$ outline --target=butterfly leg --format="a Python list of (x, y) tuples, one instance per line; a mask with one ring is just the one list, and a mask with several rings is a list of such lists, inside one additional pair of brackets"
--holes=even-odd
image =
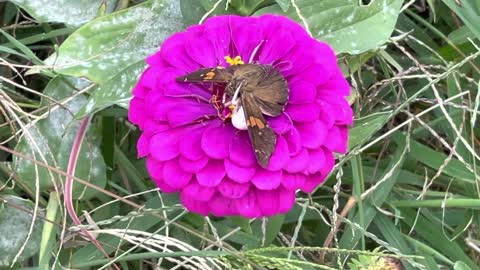
[(237, 106), (239, 99), (238, 94), (239, 96), (240, 90), (241, 90), (243, 85), (245, 81), (244, 81), (240, 82), (240, 83), (236, 89), (232, 98), (232, 104), (235, 106)]

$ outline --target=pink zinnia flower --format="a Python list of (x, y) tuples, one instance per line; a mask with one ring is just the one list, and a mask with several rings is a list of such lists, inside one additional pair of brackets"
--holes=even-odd
[[(345, 153), (347, 149), (348, 125), (352, 124), (352, 111), (345, 98), (349, 93), (349, 85), (337, 65), (335, 53), (327, 44), (314, 39), (297, 23), (283, 16), (266, 15), (258, 17), (221, 16), (211, 18), (201, 25), (191, 26), (184, 32), (174, 34), (165, 41), (158, 52), (147, 59), (148, 66), (134, 89), (129, 111), (129, 120), (139, 126), (142, 132), (137, 145), (139, 157), (145, 157), (147, 168), (153, 180), (163, 192), (179, 192), (183, 204), (188, 210), (204, 215), (212, 214), (218, 216), (240, 215), (248, 218), (268, 216), (287, 212), (294, 204), (296, 190), (310, 192), (324, 180), (334, 166), (334, 152)], [(223, 104), (218, 105), (217, 86), (213, 87), (211, 83), (197, 84), (176, 82), (176, 78), (206, 67), (229, 66), (235, 58), (248, 62), (273, 65), (289, 83), (289, 98), (284, 113), (277, 117), (265, 117), (277, 136), (276, 146), (267, 168), (262, 168), (258, 163), (247, 131), (236, 129), (224, 114)]]

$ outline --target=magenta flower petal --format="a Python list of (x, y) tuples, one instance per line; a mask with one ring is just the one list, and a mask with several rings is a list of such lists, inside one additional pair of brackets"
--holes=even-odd
[(339, 69), (333, 76), (333, 78), (319, 88), (319, 92), (320, 94), (325, 93), (342, 96), (349, 96), (350, 94), (350, 86), (346, 80), (344, 78), (342, 73)]
[(145, 99), (145, 112), (152, 117), (155, 121), (168, 121), (167, 114), (170, 110), (178, 106), (180, 106), (187, 100), (186, 98), (178, 99), (174, 97), (170, 97), (163, 94), (157, 91), (150, 91)]
[(333, 154), (334, 153), (323, 147), (325, 158), (325, 164), (320, 170), (325, 176), (332, 170), (335, 164), (335, 159)]
[[(170, 97), (169, 93), (167, 92), (172, 90), (169, 88), (178, 88), (182, 90), (180, 91), (185, 91), (185, 88), (189, 86), (176, 82), (175, 78), (184, 74), (185, 72), (176, 68), (172, 67), (168, 67), (163, 69), (158, 69), (157, 67), (158, 73), (162, 72), (161, 76), (152, 75), (151, 77), (155, 78), (155, 83), (154, 87), (151, 88), (153, 89), (162, 88), (162, 93), (166, 95), (164, 96)], [(184, 92), (182, 97), (186, 97)], [(151, 71), (152, 69), (148, 70)]]
[(226, 179), (219, 184), (217, 188), (220, 193), (225, 197), (233, 199), (237, 199), (243, 197), (249, 190), (251, 185), (249, 182), (243, 183), (237, 183), (233, 181)]
[(328, 132), (326, 140), (324, 145), (329, 149), (336, 152), (341, 153), (345, 153), (347, 148), (347, 141), (343, 134), (342, 133), (339, 127), (335, 126), (333, 126)]
[(291, 128), (293, 124), (290, 118), (285, 114), (281, 114), (280, 116), (271, 118), (273, 117), (268, 118), (268, 122), (273, 131), (277, 134), (283, 134), (289, 131)]
[(216, 110), (210, 104), (195, 102), (193, 102), (188, 104), (188, 103), (181, 107), (174, 107), (170, 109), (167, 113), (167, 119), (169, 122), (171, 127), (175, 127), (190, 124), (196, 120), (204, 118), (208, 118), (209, 116), (213, 116), (217, 114)]
[(292, 104), (303, 104), (310, 103), (314, 102), (315, 99), (317, 94), (317, 90), (314, 84), (311, 83), (307, 81), (301, 80), (296, 80), (290, 84), (290, 97), (289, 102)]
[(340, 131), (340, 135), (343, 139), (343, 141), (339, 142), (339, 147), (336, 151), (338, 150), (338, 154), (339, 153), (345, 154), (348, 150), (348, 139), (349, 137), (348, 132), (348, 128), (345, 124), (344, 126), (338, 126), (338, 128)]
[(229, 147), (232, 136), (233, 138), (234, 130), (232, 126), (219, 126), (217, 127), (213, 127), (207, 128), (204, 132), (202, 137), (201, 144), (202, 148), (207, 155), (212, 158), (219, 159), (223, 159), (229, 156)]
[(334, 106), (322, 100), (321, 99), (318, 103), (320, 107), (320, 120), (324, 123), (325, 123), (328, 128), (330, 128), (335, 124), (336, 118), (336, 111)]
[(296, 155), (291, 157), (290, 158), (285, 167), (285, 170), (290, 173), (295, 173), (304, 171), (308, 166), (309, 160), (309, 156), (308, 151), (304, 148), (303, 147), (299, 154)]
[(313, 149), (309, 150), (309, 156), (310, 160), (309, 161), (309, 165), (307, 171), (311, 174), (316, 173), (322, 170), (322, 168), (326, 166), (326, 158), (327, 160), (326, 154), (322, 147), (318, 149)]
[(303, 186), (301, 188), (302, 191), (308, 193), (312, 192), (314, 189), (322, 183), (324, 182), (326, 175), (325, 175), (321, 173), (315, 173), (317, 174), (310, 175)]
[(189, 211), (201, 214), (201, 215), (208, 216), (210, 207), (208, 206), (208, 202), (203, 201), (199, 200), (196, 200), (197, 196), (190, 196), (185, 192), (181, 192), (181, 194), (180, 198), (182, 203)]
[[(301, 43), (306, 41), (313, 40), (300, 24), (297, 23), (288, 17), (271, 14), (266, 14), (261, 18), (264, 18), (264, 24), (268, 24), (269, 28), (265, 31), (272, 33), (276, 32), (279, 27), (285, 30), (283, 31), (288, 31), (296, 41)], [(258, 20), (261, 21), (263, 20)]]
[(288, 144), (289, 152), (291, 157), (292, 156), (297, 155), (302, 149), (302, 139), (300, 134), (297, 129), (298, 128), (292, 127), (284, 136)]
[(257, 201), (261, 210), (262, 214), (265, 216), (271, 216), (277, 214), (280, 206), (279, 197), (279, 191), (276, 189), (272, 190), (257, 190), (256, 193)]
[(336, 124), (343, 125), (349, 125), (353, 123), (353, 112), (347, 101), (343, 98), (337, 96), (329, 95), (321, 95), (319, 98), (330, 104), (334, 108)]
[(270, 36), (270, 38), (265, 40), (264, 45), (263, 43), (262, 51), (259, 57), (259, 61), (263, 63), (272, 63), (278, 60), (283, 56), (289, 52), (295, 45), (295, 41), (290, 33), (285, 31), (279, 31), (281, 32), (276, 32)]
[(294, 174), (285, 174), (285, 175), (282, 181), (282, 185), (285, 189), (290, 190), (294, 190), (294, 191), (303, 187), (305, 183), (307, 178), (304, 174), (298, 173)]
[[(230, 27), (231, 31), (236, 34), (232, 37), (233, 39), (233, 43), (238, 54), (242, 59), (249, 60), (255, 48), (263, 43), (263, 33), (262, 29), (258, 29), (261, 26), (257, 24), (257, 20), (249, 17), (231, 16), (230, 19)], [(246, 23), (259, 30), (255, 31), (251, 31), (251, 29), (245, 27), (245, 21), (249, 21)], [(254, 60), (258, 60), (258, 56)]]
[(142, 129), (145, 135), (150, 136), (155, 135), (155, 134), (160, 132), (169, 130), (170, 128), (170, 126), (165, 122), (161, 122), (155, 121), (151, 118), (147, 118), (143, 124), (143, 129)]
[(197, 179), (198, 183), (204, 186), (213, 187), (218, 185), (226, 175), (223, 163), (223, 161), (211, 159), (205, 167), (197, 173)]
[(179, 153), (179, 142), (183, 133), (179, 130), (172, 129), (166, 131), (160, 132), (151, 137), (149, 147), (150, 152), (153, 157), (158, 160), (162, 161), (166, 161), (176, 157)]
[(214, 54), (208, 54), (204, 53), (214, 51), (214, 48), (212, 42), (206, 38), (200, 36), (195, 39), (195, 42), (186, 43), (186, 49), (189, 55), (193, 60), (199, 64), (204, 67), (213, 67), (217, 65), (217, 60)]
[(146, 167), (148, 172), (152, 178), (158, 179), (162, 179), (163, 177), (163, 170), (164, 162), (162, 162), (158, 161), (153, 158), (150, 158), (146, 160)]
[(214, 52), (217, 59), (218, 64), (226, 65), (224, 58), (225, 56), (229, 55), (230, 43), (231, 37), (231, 33), (229, 28), (230, 18), (227, 16), (217, 16), (211, 18), (204, 23), (205, 26), (204, 35), (214, 46)]
[(133, 94), (137, 97), (145, 98), (149, 91), (156, 88), (156, 86), (160, 77), (156, 76), (157, 73), (163, 71), (162, 68), (158, 68), (158, 67), (153, 66), (151, 67), (147, 67), (143, 74), (141, 75), (140, 82), (144, 89), (139, 95), (135, 94)]
[(315, 103), (309, 103), (307, 104), (290, 104), (287, 106), (286, 113), (290, 116), (292, 120), (299, 122), (307, 122), (314, 121), (319, 118), (320, 110), (319, 106)]
[(188, 159), (192, 160), (196, 160), (200, 159), (205, 156), (205, 153), (201, 147), (201, 141), (203, 132), (203, 128), (200, 128), (187, 133), (186, 133), (179, 144), (179, 151), (182, 155)]
[(331, 74), (325, 71), (324, 66), (324, 65), (317, 64), (313, 64), (302, 72), (301, 74), (296, 77), (308, 82), (314, 84), (312, 85), (318, 86), (324, 84), (329, 81)]
[(229, 198), (225, 197), (218, 193), (217, 192), (209, 202), (209, 208), (213, 215), (218, 216), (223, 216), (234, 215), (236, 212), (236, 206), (234, 200), (233, 200)]
[(139, 138), (137, 142), (137, 153), (138, 158), (142, 158), (147, 156), (149, 153), (149, 142), (150, 140), (149, 135), (148, 137), (146, 133), (143, 133)]
[[(159, 55), (161, 54), (157, 52), (157, 53), (151, 55), (147, 57), (145, 61), (148, 65), (149, 68), (154, 67), (167, 68), (171, 66)], [(143, 75), (146, 73), (144, 72), (142, 75)]]
[(237, 200), (235, 200), (235, 205), (237, 210), (240, 215), (249, 218), (254, 218), (262, 216), (262, 213), (257, 202), (256, 191), (251, 189), (246, 195), (241, 198)]
[(163, 179), (165, 183), (174, 188), (181, 188), (187, 185), (190, 181), (192, 177), (192, 174), (184, 171), (180, 168), (179, 163), (177, 159), (173, 159), (164, 163), (163, 168)]
[(217, 190), (213, 187), (208, 187), (200, 185), (194, 181), (192, 181), (192, 182), (182, 189), (182, 196), (184, 196), (190, 198), (194, 198), (199, 201), (205, 202), (209, 200), (210, 200)]
[(180, 156), (179, 160), (179, 164), (180, 168), (186, 172), (193, 173), (197, 173), (202, 169), (205, 167), (209, 160), (208, 157), (204, 156), (205, 157), (198, 159), (200, 160), (191, 160), (183, 156)]
[(178, 192), (180, 189), (181, 188), (176, 188), (169, 185), (162, 179), (164, 178), (158, 178), (152, 177), (152, 179), (154, 182), (163, 192), (168, 193)]
[(278, 136), (275, 150), (272, 155), (270, 159), (270, 162), (267, 168), (267, 170), (273, 171), (277, 171), (282, 169), (289, 160), (289, 152), (288, 145), (286, 141), (282, 136)]
[(280, 186), (282, 179), (282, 171), (270, 171), (260, 168), (258, 168), (256, 173), (252, 179), (251, 180), (252, 183), (260, 190), (270, 190), (275, 189)]
[[(297, 190), (310, 192), (323, 182), (334, 166), (334, 152), (343, 153), (347, 152), (348, 126), (352, 124), (353, 112), (345, 98), (350, 93), (350, 87), (337, 64), (336, 56), (330, 46), (311, 37), (300, 24), (284, 16), (266, 15), (255, 17), (244, 17), (228, 15), (209, 18), (201, 25), (189, 26), (185, 31), (174, 34), (165, 40), (158, 52), (146, 59), (148, 65), (134, 88), (128, 116), (129, 120), (138, 126), (141, 132), (137, 145), (138, 158), (146, 158), (147, 171), (162, 192), (179, 192), (182, 204), (190, 211), (204, 215), (224, 216), (239, 215), (249, 218), (255, 218), (285, 213), (293, 207)], [(238, 129), (232, 125), (231, 112), (232, 97), (225, 94), (226, 83), (202, 83), (178, 82), (177, 78), (203, 68), (227, 67), (233, 64), (242, 64), (239, 62), (269, 65), (278, 70), (289, 85), (289, 95), (283, 113), (277, 116), (264, 115), (268, 125), (276, 135), (276, 144), (266, 169), (260, 166), (257, 160), (248, 131)]]
[(162, 43), (162, 48), (160, 51), (160, 55), (164, 61), (174, 67), (187, 72), (195, 70), (201, 67), (200, 65), (191, 59), (186, 52), (185, 46), (188, 40), (188, 35), (185, 33), (178, 33), (173, 35)]
[(200, 86), (187, 84), (183, 84), (176, 81), (175, 78), (185, 74), (186, 73), (174, 68), (169, 67), (162, 71), (162, 76), (159, 77), (157, 81), (157, 87), (162, 88), (164, 97), (175, 97), (192, 98), (199, 99), (197, 101), (202, 101), (207, 104), (211, 94), (207, 89)]
[(285, 213), (289, 211), (294, 205), (295, 201), (295, 191), (293, 190), (289, 190), (281, 188), (279, 190), (278, 188), (279, 206), (278, 205), (279, 209), (278, 208), (279, 213)]
[(299, 133), (301, 137), (303, 142), (303, 146), (311, 149), (315, 149), (321, 146), (325, 141), (327, 134), (327, 128), (325, 124), (320, 120), (316, 120), (316, 121), (297, 124), (297, 128)]
[(163, 191), (167, 193), (177, 192), (180, 189), (171, 186), (166, 183), (163, 179), (163, 171), (164, 163), (162, 162), (157, 161), (153, 159), (148, 159), (146, 163), (147, 170), (151, 176), (156, 185)]
[(237, 132), (233, 137), (230, 144), (229, 151), (229, 156), (231, 161), (236, 164), (240, 166), (247, 167), (254, 165), (256, 162), (256, 158), (254, 153), (253, 148), (249, 142), (248, 135), (246, 132)]
[[(208, 98), (212, 95), (207, 90), (196, 85), (182, 85), (175, 81), (169, 83), (165, 85), (164, 95), (167, 97), (172, 97), (176, 98), (181, 97), (187, 97), (199, 99), (196, 101), (208, 102)], [(177, 77), (182, 75), (185, 73), (180, 73)]]
[(144, 120), (145, 122), (145, 110), (144, 108), (145, 104), (143, 99), (137, 98), (133, 98), (130, 103), (130, 107), (128, 115), (128, 119), (133, 123), (136, 123), (140, 125)]
[(238, 183), (245, 183), (250, 181), (255, 174), (257, 168), (253, 167), (243, 167), (239, 166), (232, 162), (228, 159), (225, 159), (224, 163), (227, 176), (234, 181)]
[(314, 44), (316, 41), (309, 40), (305, 40), (302, 42), (297, 42), (296, 46), (287, 54), (281, 59), (287, 63), (291, 63), (290, 69), (282, 70), (282, 74), (288, 78), (288, 79), (292, 80), (298, 76), (312, 64), (312, 55), (304, 52), (313, 51)]
[[(136, 85), (132, 91), (132, 93), (136, 98), (140, 99), (144, 99), (146, 95), (147, 95), (150, 90), (150, 89), (146, 87), (142, 84), (141, 79), (140, 80), (137, 85)], [(144, 74), (147, 74), (148, 68), (146, 69)], [(129, 113), (133, 113), (131, 112), (129, 111)]]

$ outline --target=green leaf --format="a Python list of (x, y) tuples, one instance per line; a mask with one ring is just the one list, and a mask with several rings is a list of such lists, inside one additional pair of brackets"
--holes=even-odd
[[(83, 26), (68, 37), (55, 54), (48, 58), (46, 62), (56, 66), (55, 71), (76, 77), (85, 77), (94, 82), (102, 84), (124, 72), (130, 67), (138, 62), (143, 62), (147, 56), (157, 51), (164, 39), (174, 32), (181, 30), (183, 26), (181, 19), (179, 4), (175, 1), (158, 0), (153, 2), (149, 1), (137, 6), (98, 18)], [(136, 79), (124, 77), (123, 80)], [(127, 89), (116, 89), (119, 91)]]
[(344, 55), (344, 57), (339, 58), (338, 61), (340, 67), (344, 76), (347, 77), (351, 76), (354, 73), (362, 67), (363, 67), (365, 63), (373, 57), (376, 53), (372, 51), (371, 51), (357, 55)]
[(252, 228), (251, 228), (249, 219), (239, 216), (233, 216), (229, 218), (232, 222), (242, 228), (243, 231), (247, 233), (252, 234)]
[(187, 25), (191, 25), (196, 24), (199, 22), (202, 17), (207, 11), (199, 2), (198, 0), (180, 0), (181, 13), (182, 13), (184, 23)]
[(119, 167), (123, 168), (128, 176), (131, 182), (136, 188), (136, 190), (142, 191), (147, 190), (144, 179), (139, 171), (138, 165), (137, 168), (128, 157), (122, 152), (121, 148), (116, 145), (113, 146), (114, 154), (114, 158)]
[(290, 6), (290, 2), (292, 1), (289, 0), (276, 0), (276, 2), (282, 10), (284, 12), (286, 12)]
[[(52, 253), (53, 247), (56, 241), (56, 235), (58, 227), (55, 226), (55, 223), (45, 222), (43, 226), (40, 246), (39, 257), (39, 263), (43, 268), (40, 269), (48, 269), (48, 263), (53, 255)], [(49, 195), (49, 199), (48, 204), (46, 210), (46, 219), (52, 221), (56, 221), (59, 207), (61, 203), (60, 204), (59, 196), (57, 192), (51, 192)]]
[[(467, 169), (463, 163), (457, 159), (452, 158), (445, 167), (444, 162), (447, 158), (447, 155), (439, 152), (420, 143), (411, 139), (409, 156), (418, 161), (436, 170), (440, 170), (440, 167), (444, 166), (443, 173), (459, 180), (467, 181), (473, 183), (475, 180), (475, 175)], [(400, 137), (394, 135), (394, 140), (396, 140)]]
[(429, 246), (433, 247), (447, 257), (455, 261), (462, 261), (474, 269), (479, 269), (475, 262), (468, 256), (459, 244), (461, 242), (453, 241), (449, 238), (452, 236), (446, 234), (444, 230), (442, 230), (442, 224), (433, 221), (427, 218), (423, 215), (417, 215), (417, 210), (406, 208), (402, 210), (402, 217), (404, 217), (401, 221), (405, 222), (409, 226), (415, 226), (415, 231), (418, 236), (428, 242)]
[(466, 26), (463, 26), (455, 30), (448, 35), (448, 39), (450, 39), (453, 44), (459, 45), (464, 43), (469, 42), (469, 38), (473, 40), (475, 37), (470, 29)]
[(349, 134), (349, 149), (353, 149), (356, 146), (366, 141), (376, 132), (384, 125), (385, 121), (391, 112), (382, 112), (378, 113), (372, 114), (368, 116), (356, 119), (355, 118), (354, 127), (350, 129)]
[(471, 268), (465, 263), (461, 261), (457, 261), (456, 263), (455, 261), (454, 268), (452, 269), (457, 270), (469, 270), (473, 269)]
[(476, 37), (480, 39), (480, 2), (476, 0), (462, 0), (460, 3), (454, 0), (442, 0), (448, 7), (454, 11), (471, 31)]
[(26, 46), (20, 42), (12, 36), (6, 32), (4, 30), (0, 29), (0, 33), (9, 41), (12, 46), (17, 48), (18, 49), (30, 60), (36, 64), (42, 65), (42, 61)]
[(4, 52), (9, 54), (13, 54), (19, 56), (20, 56), (28, 60), (30, 60), (32, 59), (28, 56), (24, 54), (20, 53), (15, 50), (5, 46), (1, 46), (0, 44), (0, 52)]
[(265, 242), (265, 246), (269, 245), (274, 241), (281, 229), (283, 224), (283, 222), (285, 219), (285, 215), (276, 215), (274, 216), (269, 218), (266, 229)]
[[(237, 4), (237, 6), (239, 1), (235, 0), (235, 3), (233, 0), (225, 1), (218, 3), (217, 4), (218, 0), (180, 0), (180, 5), (184, 23), (187, 25), (198, 24), (206, 13), (209, 12), (209, 16), (215, 16), (229, 14), (236, 14), (237, 12), (232, 5)], [(240, 0), (242, 3), (239, 4), (245, 4), (245, 0)]]
[(137, 6), (98, 18), (86, 24), (71, 35), (59, 48), (57, 52), (49, 57), (45, 62), (55, 66), (55, 72), (76, 77), (85, 77), (94, 82), (98, 83), (100, 87), (91, 97), (87, 106), (82, 109), (81, 116), (110, 105), (116, 104), (127, 107), (132, 87), (145, 67), (145, 58), (158, 50), (163, 40), (173, 33), (184, 28), (178, 1), (155, 0), (157, 1), (149, 1)]
[[(385, 179), (384, 182), (375, 189), (363, 202), (363, 213), (353, 213), (350, 219), (353, 223), (360, 224), (360, 215), (363, 215), (362, 219), (364, 227), (361, 229), (367, 230), (370, 224), (379, 212), (377, 207), (381, 206), (386, 201), (398, 179), (400, 169), (403, 165), (405, 156), (405, 147), (406, 141), (397, 143), (398, 147), (393, 154), (388, 167), (383, 175), (379, 179)], [(355, 247), (362, 235), (362, 231), (358, 232), (346, 228), (339, 241), (339, 246), (342, 248), (346, 248), (350, 249)]]
[[(0, 198), (0, 267), (10, 265), (27, 238), (28, 233), (32, 222), (33, 202), (13, 196), (4, 196)], [(23, 252), (17, 261), (20, 262), (32, 256), (38, 252), (41, 236), (41, 223), (37, 218), (32, 233), (28, 242)]]
[(274, 13), (284, 13), (293, 19), (303, 24), (302, 16), (306, 21), (309, 30), (314, 37), (330, 44), (334, 49), (337, 54), (342, 53), (359, 54), (367, 51), (376, 49), (382, 45), (387, 41), (394, 29), (403, 0), (373, 0), (367, 5), (359, 5), (360, 1), (344, 0), (326, 0), (322, 1), (314, 0), (298, 0), (296, 3), (298, 11), (292, 4), (286, 12), (282, 12), (279, 6), (271, 6), (260, 10), (257, 14)]
[[(80, 95), (65, 104), (63, 108), (52, 109), (47, 118), (40, 120), (33, 126), (28, 129), (30, 136), (25, 134), (16, 146), (15, 150), (28, 156), (33, 157), (40, 162), (47, 163), (51, 166), (66, 171), (66, 169), (73, 141), (78, 127), (78, 123), (71, 123), (74, 115), (86, 102), (86, 98)], [(98, 145), (98, 139), (95, 133), (93, 124), (90, 128), (89, 134), (83, 143), (77, 164), (75, 175), (80, 178), (98, 186), (104, 187), (106, 183), (105, 164)], [(69, 82), (64, 78), (60, 76), (52, 79), (45, 89), (44, 94), (58, 101), (70, 96), (78, 89), (73, 88), (72, 82), (76, 81)], [(28, 185), (31, 190), (35, 190), (35, 180), (36, 176), (34, 163), (18, 157), (14, 157), (14, 166), (19, 177)], [(40, 191), (45, 191), (48, 189), (53, 189), (55, 182), (63, 181), (64, 177), (54, 173), (49, 173), (48, 169), (39, 165), (38, 168)], [(78, 199), (87, 199), (92, 197), (98, 192), (74, 181), (73, 188), (73, 198)], [(45, 106), (55, 106), (55, 104), (51, 103), (44, 97), (41, 102)], [(45, 160), (41, 157), (44, 156)]]
[[(89, 21), (95, 17), (99, 8), (101, 7), (102, 1), (82, 0), (67, 0), (69, 1), (61, 0), (11, 0), (13, 2), (21, 7), (25, 10), (33, 17), (40, 22), (51, 22), (64, 23), (73, 26), (79, 26)], [(106, 5), (106, 11), (111, 13), (114, 9), (118, 0), (107, 0)]]
[(76, 114), (75, 119), (80, 119), (91, 113), (93, 113), (110, 106), (115, 105), (122, 107), (126, 109), (128, 108), (130, 97), (131, 99), (131, 91), (135, 84), (140, 74), (144, 69), (145, 64), (142, 60), (129, 66), (123, 71), (119, 73), (111, 79), (97, 88), (95, 92), (93, 92), (85, 106)]
[[(234, 13), (243, 16), (249, 16), (251, 15), (260, 8), (266, 5), (270, 5), (270, 1), (260, 0), (230, 0), (229, 3), (228, 1), (229, 5), (233, 9), (231, 13)], [(227, 7), (227, 12), (229, 11)], [(225, 10), (225, 8), (222, 9)]]
[(404, 237), (416, 251), (418, 254), (422, 254), (427, 257), (424, 258), (431, 258), (435, 261), (439, 261), (442, 264), (446, 264), (451, 267), (454, 263), (443, 254), (437, 251), (434, 247), (435, 246), (430, 246), (427, 244), (421, 241), (407, 235), (403, 235), (406, 237)]
[[(409, 255), (415, 255), (415, 253), (408, 244), (404, 238), (403, 234), (399, 229), (390, 219), (383, 215), (377, 215), (373, 221), (373, 222), (382, 234), (387, 242), (392, 246), (398, 249), (402, 254)], [(410, 270), (411, 269), (415, 269), (410, 264), (406, 264), (406, 269)]]

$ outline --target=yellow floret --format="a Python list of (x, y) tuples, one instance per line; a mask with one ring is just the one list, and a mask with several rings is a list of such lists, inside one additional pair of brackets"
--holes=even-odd
[(225, 56), (225, 59), (226, 61), (230, 66), (239, 65), (245, 64), (243, 60), (242, 60), (240, 56), (237, 56), (232, 59), (230, 56)]

